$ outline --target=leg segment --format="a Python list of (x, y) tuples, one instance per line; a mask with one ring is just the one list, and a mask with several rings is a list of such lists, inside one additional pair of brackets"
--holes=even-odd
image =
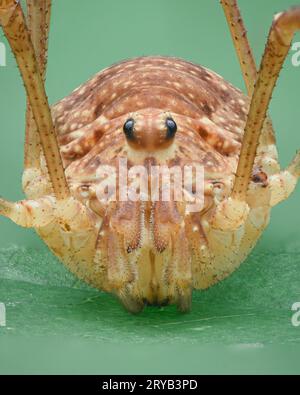
[(39, 69), (43, 79), (45, 79), (46, 70), (47, 62), (48, 40), (49, 30), (50, 25), (51, 7), (51, 0), (27, 0), (28, 17), (27, 18), (28, 29), (29, 29), (32, 42), (35, 52), (36, 56), (36, 60), (39, 66)]
[[(54, 221), (59, 224), (63, 230), (69, 232), (88, 229), (94, 226), (94, 221), (88, 209), (74, 198), (70, 197), (58, 146), (43, 82), (45, 76), (48, 32), (51, 0), (28, 0), (29, 24), (31, 31), (31, 36), (27, 28), (22, 10), (18, 1), (12, 0), (0, 0), (0, 22), (14, 53), (22, 75), (28, 97), (26, 141), (28, 145), (25, 166), (30, 167), (34, 170), (39, 168), (38, 160), (40, 156), (40, 142), (42, 147), (55, 196), (48, 196), (35, 200), (26, 200), (14, 203), (0, 199), (0, 215), (4, 215), (21, 226), (41, 228)], [(30, 143), (35, 144), (30, 147)]]
[(244, 201), (239, 201), (230, 197), (223, 201), (217, 206), (213, 217), (211, 222), (212, 228), (227, 231), (232, 231), (238, 229), (246, 220), (250, 210), (248, 204)]
[(236, 51), (242, 71), (249, 97), (252, 95), (255, 81), (257, 77), (257, 71), (255, 62), (251, 48), (247, 37), (247, 33), (236, 0), (221, 0), (221, 4), (223, 8), (228, 24)]
[[(284, 61), (289, 51), (293, 36), (296, 30), (300, 29), (300, 7), (296, 7), (276, 16), (270, 31), (267, 44), (258, 75), (252, 98), (249, 112), (245, 128), (245, 132), (243, 141), (234, 185), (231, 197), (235, 200), (245, 201), (249, 183), (252, 173), (253, 166), (259, 141), (267, 111), (271, 98), (272, 93)], [(297, 156), (295, 160), (297, 162), (299, 157)]]
[[(51, 0), (27, 0), (27, 10), (28, 12), (27, 23), (39, 68), (43, 80), (45, 83), (45, 79), (47, 60), (48, 37), (50, 21), (51, 5)], [(40, 160), (41, 150), (39, 134), (36, 125), (29, 102), (27, 102), (25, 144), (24, 167), (27, 168), (40, 168)]]
[(297, 184), (297, 182), (300, 176), (300, 152), (299, 150), (295, 157), (289, 166), (284, 170), (277, 174), (271, 176), (269, 182), (269, 187), (271, 190), (271, 200), (270, 205), (274, 206), (288, 198), (294, 190)]
[(17, 224), (21, 226), (30, 228), (35, 227), (36, 228), (46, 226), (54, 220), (55, 199), (49, 196), (40, 199), (36, 201), (32, 200), (28, 200), (20, 201), (15, 203), (6, 201), (0, 198), (0, 214), (7, 217)]
[[(276, 82), (271, 78), (275, 71), (277, 77), (286, 54), (285, 52), (288, 48), (279, 49), (279, 56), (276, 60), (278, 54), (271, 49), (277, 44), (272, 31), (276, 22), (275, 22), (271, 31), (266, 51), (259, 74), (257, 72), (254, 58), (251, 50), (242, 18), (236, 0), (220, 0), (224, 10), (241, 67), (249, 97), (255, 93), (249, 113), (239, 164), (236, 181), (232, 195), (230, 198), (224, 201), (217, 207), (212, 222), (212, 226), (217, 229), (228, 230), (236, 230), (246, 219), (249, 212), (249, 208), (245, 200), (249, 182), (252, 172), (254, 160), (260, 148), (264, 150), (267, 145), (275, 143), (275, 138), (271, 120), (268, 118), (265, 119), (270, 98), (266, 97), (264, 91), (269, 89), (269, 96)], [(271, 190), (271, 206), (286, 198), (292, 191), (296, 185), (297, 177), (290, 168), (285, 171), (271, 176), (269, 182)], [(276, 162), (275, 171), (280, 169), (276, 151), (273, 158)], [(293, 168), (296, 166), (299, 156), (295, 158)], [(238, 185), (244, 180), (242, 188)], [(272, 58), (275, 58), (275, 63), (272, 65)], [(261, 106), (264, 101), (265, 108)], [(287, 13), (293, 13), (296, 11), (290, 11)], [(277, 69), (274, 67), (277, 61)], [(269, 70), (270, 64), (273, 69)]]
[[(257, 78), (257, 69), (255, 61), (249, 42), (241, 13), (236, 0), (221, 0), (221, 4), (223, 8), (228, 24), (232, 38), (238, 58), (249, 97), (251, 97), (253, 93), (255, 82)], [(275, 135), (271, 121), (268, 116), (264, 123), (264, 128), (265, 132), (261, 140), (262, 149), (269, 144), (275, 144)], [(277, 151), (274, 159), (278, 162)], [(279, 163), (278, 165), (278, 171), (279, 169)]]
[(72, 197), (64, 200), (58, 200), (52, 196), (46, 196), (36, 200), (25, 200), (14, 203), (0, 199), (0, 214), (7, 217), (20, 226), (31, 228), (41, 228), (55, 221), (55, 222), (59, 224), (64, 231), (72, 231), (89, 229), (94, 225), (93, 218), (89, 213), (88, 209), (78, 201)]
[(9, 42), (16, 59), (21, 72), (27, 94), (39, 134), (41, 143), (45, 157), (50, 178), (55, 196), (59, 199), (63, 199), (69, 196), (69, 191), (65, 176), (60, 154), (49, 106), (43, 82), (36, 59), (30, 35), (25, 22), (23, 13), (20, 4), (14, 0), (0, 0), (0, 23)]
[[(247, 35), (239, 8), (236, 0), (220, 0), (227, 20), (238, 57), (249, 96), (253, 94), (254, 85), (257, 78), (257, 74), (255, 62), (247, 37)], [(278, 174), (275, 174), (270, 177), (269, 183), (271, 191), (271, 207), (286, 199), (293, 192), (300, 174), (300, 153), (298, 153), (288, 168)], [(267, 139), (272, 139), (275, 141), (274, 133), (271, 121), (268, 117), (263, 125), (266, 132)]]

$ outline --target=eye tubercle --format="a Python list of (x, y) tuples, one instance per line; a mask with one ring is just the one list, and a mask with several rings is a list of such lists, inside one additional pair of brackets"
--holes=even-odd
[(166, 120), (167, 133), (166, 138), (168, 139), (173, 139), (177, 131), (177, 125), (173, 118), (169, 117)]

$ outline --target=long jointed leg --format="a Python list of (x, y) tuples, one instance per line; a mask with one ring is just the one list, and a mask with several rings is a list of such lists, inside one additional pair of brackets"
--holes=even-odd
[(47, 62), (48, 40), (49, 30), (50, 26), (51, 6), (51, 0), (27, 0), (27, 22), (28, 28), (30, 32), (32, 43), (35, 51), (36, 57), (43, 80), (44, 79), (46, 70)]
[[(212, 223), (213, 227), (219, 229), (236, 229), (245, 221), (249, 212), (249, 208), (246, 202), (246, 197), (259, 142), (271, 97), (274, 88), (284, 61), (289, 51), (294, 33), (300, 28), (300, 7), (296, 7), (276, 16), (270, 31), (265, 51), (257, 77), (245, 128), (244, 138), (242, 144), (238, 166), (231, 196), (218, 205)], [(300, 174), (300, 154), (298, 153), (288, 168), (280, 173), (270, 177), (271, 200), (271, 205), (274, 205), (287, 198), (294, 189)], [(248, 76), (248, 84), (250, 85), (250, 75), (254, 76), (253, 69), (253, 63), (249, 57), (249, 53), (245, 49), (248, 44), (244, 42), (245, 47), (241, 52), (241, 57), (252, 71)], [(243, 36), (242, 27), (236, 30)], [(225, 4), (234, 4), (228, 0)], [(235, 17), (239, 20), (239, 16), (235, 13)], [(245, 53), (248, 53), (247, 57), (243, 57)]]
[(247, 37), (247, 33), (236, 0), (221, 0), (221, 4), (223, 8), (228, 24), (236, 51), (242, 71), (249, 97), (253, 94), (254, 85), (257, 75), (257, 71), (255, 62), (251, 48)]
[(14, 54), (21, 72), (27, 94), (37, 127), (54, 193), (57, 199), (63, 199), (69, 196), (69, 191), (65, 176), (57, 141), (42, 77), (36, 60), (33, 46), (29, 32), (26, 25), (23, 12), (19, 3), (14, 0), (0, 0), (0, 23), (7, 38)]
[[(249, 97), (251, 97), (253, 93), (255, 82), (257, 78), (257, 68), (251, 47), (247, 36), (247, 32), (244, 25), (243, 19), (236, 0), (221, 0), (221, 4), (223, 8), (228, 24), (231, 35), (242, 71), (243, 77)], [(268, 116), (264, 123), (266, 142), (262, 141), (260, 142), (267, 145), (270, 143), (275, 143), (275, 135), (272, 123)], [(276, 155), (276, 163), (278, 160), (277, 153)], [(278, 171), (279, 169), (279, 163), (278, 165)]]
[(259, 141), (267, 111), (276, 82), (285, 59), (289, 51), (294, 34), (300, 27), (300, 7), (296, 7), (276, 16), (272, 25), (256, 82), (246, 123), (244, 136), (235, 181), (231, 197), (235, 201), (245, 201), (249, 183), (252, 173), (253, 166)]
[[(40, 73), (44, 82), (45, 82), (45, 78), (47, 61), (48, 37), (49, 32), (51, 8), (51, 0), (27, 0), (27, 23), (35, 53)], [(24, 158), (24, 164), (25, 168), (40, 168), (40, 157), (41, 151), (39, 134), (36, 125), (29, 102), (27, 103), (26, 122), (25, 153)]]
[[(47, 13), (50, 0), (28, 0), (31, 32), (31, 37), (27, 28), (22, 10), (19, 3), (14, 0), (0, 0), (0, 22), (16, 58), (25, 86), (29, 102), (34, 118), (53, 188), (54, 196), (46, 196), (36, 200), (26, 200), (14, 203), (0, 199), (0, 214), (9, 218), (20, 226), (37, 228), (45, 226), (54, 221), (60, 224), (63, 229), (67, 231), (87, 229), (93, 226), (93, 221), (86, 207), (70, 196), (64, 173), (53, 124), (43, 82), (46, 66), (46, 57), (49, 14), (42, 16), (43, 12)], [(45, 32), (38, 32), (39, 26), (43, 27)], [(35, 6), (43, 4), (39, 9)], [(30, 37), (34, 41), (34, 48)]]

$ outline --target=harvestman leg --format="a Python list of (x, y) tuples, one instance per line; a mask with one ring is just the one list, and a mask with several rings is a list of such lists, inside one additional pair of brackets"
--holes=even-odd
[(43, 82), (35, 55), (30, 35), (26, 25), (24, 15), (20, 4), (14, 0), (0, 0), (0, 23), (11, 47), (19, 67), (25, 87), (27, 95), (33, 114), (38, 130), (45, 157), (50, 178), (55, 196), (59, 199), (65, 198), (70, 195), (64, 172), (48, 102)]
[(257, 77), (257, 71), (255, 62), (251, 48), (247, 37), (247, 33), (236, 0), (220, 0), (221, 4), (223, 8), (228, 24), (232, 38), (236, 51), (242, 71), (249, 97), (252, 95), (255, 81)]
[[(221, 4), (223, 8), (228, 24), (231, 35), (239, 61), (249, 98), (253, 93), (255, 82), (257, 78), (257, 68), (251, 47), (247, 36), (247, 32), (244, 25), (243, 19), (236, 0), (220, 0)], [(275, 135), (270, 117), (267, 117), (264, 124), (264, 133), (262, 134), (260, 144), (264, 150), (266, 145), (267, 146), (276, 142)], [(274, 160), (273, 166), (278, 172), (280, 168), (278, 161), (278, 157), (277, 152), (273, 152)]]
[[(27, 23), (35, 53), (36, 58), (41, 75), (44, 83), (45, 79), (47, 62), (48, 38), (50, 21), (51, 7), (51, 0), (27, 0)], [(25, 146), (24, 165), (25, 169), (31, 168), (35, 169), (40, 167), (40, 157), (41, 151), (39, 134), (36, 125), (29, 102), (27, 102), (26, 123)]]
[[(90, 227), (91, 223), (86, 208), (70, 196), (69, 189), (66, 181), (53, 123), (43, 81), (36, 58), (30, 34), (25, 22), (23, 11), (18, 1), (12, 0), (0, 0), (0, 23), (11, 47), (19, 67), (25, 87), (28, 99), (33, 115), (46, 162), (49, 175), (53, 190), (53, 196), (46, 197), (33, 201), (23, 201), (15, 203), (0, 199), (0, 214), (8, 217), (21, 226), (32, 227), (39, 227), (44, 226), (56, 218), (66, 229)], [(44, 44), (40, 44), (41, 51)], [(41, 62), (41, 69), (45, 68)]]
[[(261, 64), (254, 90), (245, 130), (234, 187), (233, 186), (232, 198), (242, 201), (245, 200), (255, 158), (257, 146), (273, 91), (281, 69), (289, 50), (294, 34), (300, 27), (300, 7), (297, 7), (276, 16), (270, 31), (264, 55)], [(295, 178), (299, 177), (299, 166), (297, 166), (299, 158), (299, 153), (287, 170)]]
[[(270, 30), (265, 51), (255, 85), (248, 114), (242, 146), (235, 180), (232, 193), (230, 197), (219, 205), (216, 211), (214, 222), (215, 227), (219, 227), (236, 228), (244, 221), (249, 211), (246, 201), (246, 197), (247, 193), (260, 136), (261, 135), (268, 108), (274, 88), (284, 61), (289, 51), (294, 34), (300, 27), (300, 7), (296, 7), (280, 14), (276, 16)], [(287, 198), (294, 189), (300, 174), (300, 153), (298, 152), (292, 162), (285, 171), (270, 177), (271, 201), (272, 206)]]

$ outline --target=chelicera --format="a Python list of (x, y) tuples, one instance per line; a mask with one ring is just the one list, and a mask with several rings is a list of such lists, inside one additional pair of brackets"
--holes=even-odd
[[(271, 208), (287, 198), (293, 192), (300, 174), (300, 154), (298, 153), (286, 169), (280, 170), (272, 125), (267, 113), (272, 92), (296, 30), (300, 29), (300, 6), (276, 15), (271, 28), (261, 66), (257, 71), (239, 10), (235, 0), (221, 0), (241, 66), (248, 93), (247, 96), (210, 70), (180, 59), (156, 56), (142, 57), (122, 62), (103, 70), (51, 108), (46, 97), (44, 85), (51, 0), (27, 0), (27, 18), (25, 18), (19, 2), (14, 0), (0, 0), (0, 22), (17, 61), (28, 96), (23, 189), (28, 199), (16, 203), (0, 199), (0, 213), (22, 226), (34, 228), (49, 247), (73, 273), (95, 287), (115, 294), (130, 312), (140, 312), (146, 304), (161, 305), (174, 302), (182, 312), (190, 309), (193, 289), (204, 289), (218, 282), (234, 271), (247, 256), (268, 224)], [(102, 165), (115, 166), (120, 158), (126, 159), (127, 167), (158, 165), (183, 167), (193, 162), (204, 167), (204, 199), (201, 212), (187, 212), (185, 202), (141, 200), (133, 201), (114, 200), (101, 201), (97, 195), (97, 171)]]

